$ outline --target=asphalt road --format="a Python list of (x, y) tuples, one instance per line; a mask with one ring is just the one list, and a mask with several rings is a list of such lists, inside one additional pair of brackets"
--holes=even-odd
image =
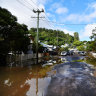
[(95, 70), (92, 65), (87, 64), (83, 62), (77, 62), (77, 60), (84, 59), (84, 57), (82, 56), (65, 56), (67, 57), (62, 57), (66, 62), (67, 63), (60, 64), (55, 66), (52, 71), (53, 71), (57, 72), (51, 76), (51, 80), (49, 84), (49, 85), (46, 90), (46, 94), (43, 96), (96, 96), (96, 77), (94, 77), (94, 74), (93, 74)]

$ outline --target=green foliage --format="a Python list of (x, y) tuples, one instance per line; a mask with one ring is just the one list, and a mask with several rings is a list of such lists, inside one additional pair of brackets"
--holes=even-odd
[[(74, 37), (68, 34), (66, 34), (62, 31), (49, 29), (41, 28), (39, 28), (39, 39), (41, 42), (45, 42), (50, 45), (56, 45), (60, 46), (65, 44), (66, 43), (70, 44), (71, 43), (74, 41)], [(36, 28), (31, 28), (29, 31), (30, 34), (32, 34), (32, 36), (36, 38)]]
[(95, 29), (92, 30), (92, 36), (90, 36), (91, 41), (93, 39), (95, 42), (96, 38), (96, 26)]
[(85, 51), (85, 49), (84, 45), (81, 45), (76, 48), (80, 51)]
[(4, 9), (0, 7), (0, 54), (7, 54), (9, 51), (18, 52), (24, 51), (26, 53), (28, 48), (26, 47), (29, 45), (30, 41), (29, 42), (29, 37), (27, 36), (28, 32), (27, 26), (23, 24), (22, 25), (17, 22), (17, 18), (10, 13), (7, 9)]
[(79, 41), (79, 36), (78, 32), (75, 32), (74, 35), (74, 41)]
[[(44, 48), (39, 42), (38, 47), (38, 51), (39, 53), (43, 53), (44, 49)], [(34, 42), (32, 46), (33, 46), (32, 49), (35, 54), (36, 52), (36, 42)]]
[(81, 45), (82, 43), (83, 42), (76, 40), (78, 41), (74, 41), (73, 43), (73, 47), (74, 45), (76, 47)]
[(87, 44), (87, 49), (85, 50), (90, 51), (96, 52), (96, 41), (89, 41)]
[(73, 47), (78, 47), (76, 48), (80, 51), (85, 51), (86, 49), (86, 41), (77, 41), (79, 40), (73, 42)]
[(64, 51), (68, 51), (69, 47), (63, 47), (59, 49), (60, 52)]
[[(92, 36), (90, 36), (91, 41), (87, 42), (87, 51), (91, 51), (96, 52), (96, 28), (92, 30)], [(92, 40), (93, 40), (93, 41), (92, 42)]]

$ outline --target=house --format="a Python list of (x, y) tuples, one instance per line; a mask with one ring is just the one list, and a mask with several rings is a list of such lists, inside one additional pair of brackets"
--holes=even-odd
[(65, 48), (69, 46), (69, 44), (65, 44), (60, 46), (62, 47), (60, 48)]
[(44, 47), (48, 49), (48, 51), (54, 51), (56, 48), (56, 46), (50, 45), (45, 44), (41, 42), (40, 44)]

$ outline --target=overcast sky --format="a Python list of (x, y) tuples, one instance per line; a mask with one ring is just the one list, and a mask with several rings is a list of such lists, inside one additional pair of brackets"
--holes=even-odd
[[(90, 40), (89, 37), (90, 37), (92, 33), (92, 28), (93, 30), (96, 26), (95, 24), (96, 22), (96, 4), (95, 0), (0, 0), (0, 6), (7, 9), (14, 15), (18, 18), (18, 22), (22, 24), (23, 23), (27, 25), (29, 27), (27, 28), (36, 27), (37, 25), (37, 23), (36, 18), (32, 18), (30, 17), (35, 17), (38, 15), (32, 12), (33, 9), (37, 10), (38, 7), (41, 11), (42, 7), (45, 11), (45, 13), (41, 13), (40, 16), (41, 17), (46, 17), (44, 18), (40, 18), (40, 27), (44, 27), (47, 28), (63, 30), (66, 33), (68, 33), (72, 35), (75, 32), (79, 32), (80, 36), (80, 40)], [(51, 21), (53, 22), (50, 22)], [(67, 24), (69, 25), (66, 25)], [(79, 25), (80, 24), (82, 25)], [(86, 25), (83, 25), (84, 24)]]

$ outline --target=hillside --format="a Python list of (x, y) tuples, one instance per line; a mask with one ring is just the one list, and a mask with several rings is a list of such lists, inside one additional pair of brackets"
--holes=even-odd
[[(51, 45), (56, 45), (60, 46), (65, 44), (66, 43), (70, 44), (74, 41), (74, 37), (68, 34), (66, 34), (62, 31), (58, 30), (47, 29), (43, 28), (39, 28), (39, 40), (44, 43)], [(36, 30), (38, 29), (34, 28), (31, 28), (29, 31), (30, 35), (31, 33), (33, 37), (36, 38), (37, 31)]]

